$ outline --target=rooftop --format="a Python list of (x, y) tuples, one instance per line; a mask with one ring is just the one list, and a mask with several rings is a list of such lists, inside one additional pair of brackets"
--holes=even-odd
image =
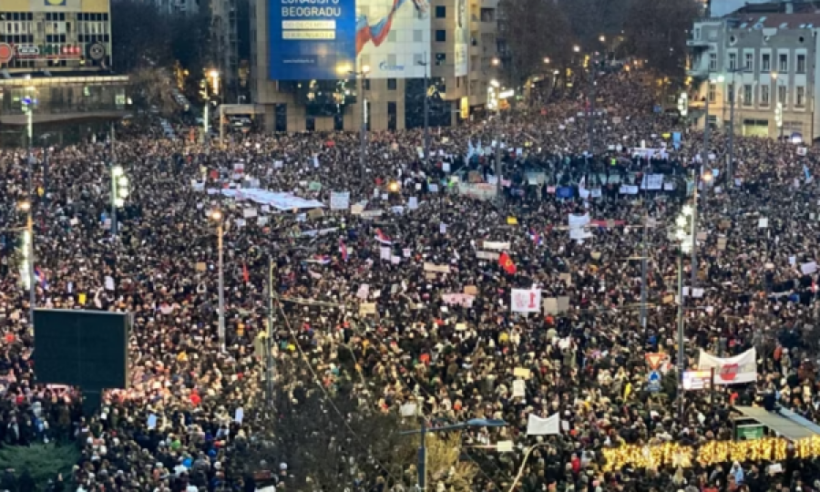
[(736, 28), (744, 29), (765, 28), (790, 29), (805, 29), (820, 28), (820, 12), (800, 13), (788, 14), (784, 13), (752, 14), (734, 13), (726, 18), (734, 20), (736, 24)]

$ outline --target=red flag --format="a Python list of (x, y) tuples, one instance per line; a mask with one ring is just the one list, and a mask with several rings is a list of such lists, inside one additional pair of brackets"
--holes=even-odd
[(502, 268), (509, 274), (515, 274), (517, 270), (515, 265), (512, 261), (510, 257), (506, 252), (502, 252), (499, 258), (499, 263)]
[(246, 264), (243, 263), (243, 270), (242, 275), (243, 273), (243, 279), (245, 283), (248, 283), (249, 281), (249, 272), (247, 268)]

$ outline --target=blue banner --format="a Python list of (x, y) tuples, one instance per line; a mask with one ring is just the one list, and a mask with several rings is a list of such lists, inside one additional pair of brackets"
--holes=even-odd
[(574, 195), (574, 187), (559, 187), (557, 188), (556, 189), (556, 197), (559, 198), (572, 198)]
[(271, 0), (269, 4), (269, 79), (274, 80), (327, 80), (353, 78), (346, 72), (356, 70), (356, 0)]

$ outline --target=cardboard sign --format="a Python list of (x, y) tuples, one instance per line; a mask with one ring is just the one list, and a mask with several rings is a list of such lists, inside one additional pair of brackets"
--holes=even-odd
[(464, 287), (464, 293), (468, 295), (472, 295), (475, 296), (478, 294), (478, 290), (476, 286), (472, 285), (470, 285)]
[(207, 271), (207, 264), (204, 262), (197, 262), (196, 265), (196, 271), (199, 272), (203, 272)]
[(375, 314), (376, 312), (376, 303), (361, 303), (359, 309), (359, 314), (362, 315), (366, 315)]
[(438, 265), (431, 263), (424, 262), (424, 271), (427, 272), (441, 273), (444, 274), (450, 273), (450, 269), (449, 265)]

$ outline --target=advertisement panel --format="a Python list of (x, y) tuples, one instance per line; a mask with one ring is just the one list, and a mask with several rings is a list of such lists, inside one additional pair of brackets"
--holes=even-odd
[(465, 76), (467, 75), (469, 67), (468, 49), (469, 45), (469, 29), (467, 11), (467, 0), (455, 0), (456, 14), (454, 36), (454, 68), (456, 77)]
[(356, 54), (357, 39), (356, 26), (356, 0), (269, 0), (269, 78), (273, 80), (340, 79), (339, 70), (343, 68), (353, 70)]
[(356, 49), (359, 67), (370, 66), (369, 78), (423, 78), (426, 68), (419, 63), (427, 63), (429, 58), (430, 44), (430, 7), (429, 0), (357, 0), (356, 5)]
[(269, 78), (273, 80), (332, 80), (352, 77), (343, 72), (359, 70), (365, 66), (369, 67), (368, 78), (422, 78), (426, 69), (420, 62), (427, 62), (430, 43), (430, 0), (271, 0), (269, 11), (270, 51)]

